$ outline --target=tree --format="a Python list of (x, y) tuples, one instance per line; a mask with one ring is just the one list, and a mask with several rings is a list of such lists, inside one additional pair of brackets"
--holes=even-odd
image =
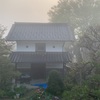
[[(86, 56), (84, 57), (82, 62), (79, 62), (75, 64), (72, 65), (75, 67), (71, 67), (69, 71), (69, 73), (67, 73), (67, 78), (65, 79), (66, 85), (66, 91), (64, 91), (63, 96), (63, 100), (72, 99), (79, 100), (77, 99), (81, 100), (85, 100), (89, 99), (94, 100), (99, 100), (100, 98), (100, 26), (90, 26), (92, 27), (88, 27), (84, 34), (81, 36), (77, 44), (78, 44), (81, 49), (81, 53), (83, 53), (82, 55)], [(87, 60), (86, 54), (87, 56), (87, 49), (88, 50), (89, 58), (91, 59)], [(84, 54), (83, 52), (84, 50)]]
[(79, 44), (81, 48), (85, 48), (88, 49), (91, 57), (92, 62), (93, 61), (98, 62), (98, 59), (100, 59), (100, 26), (98, 25), (96, 26), (92, 26), (88, 27), (88, 28), (84, 34), (82, 35), (84, 36), (81, 36), (78, 44)]
[(53, 95), (55, 96), (59, 96), (57, 97), (61, 96), (61, 95), (64, 90), (64, 85), (61, 77), (59, 72), (55, 71), (52, 71), (49, 76), (48, 83), (47, 91)]
[(6, 42), (5, 39), (4, 37), (3, 39), (3, 36), (5, 32), (6, 28), (0, 25), (0, 89), (5, 89), (10, 86), (11, 82), (11, 79), (14, 78), (15, 74), (16, 76), (16, 73), (14, 69), (14, 65), (10, 62), (9, 55), (11, 51), (12, 47), (12, 45), (11, 44)]
[(61, 22), (67, 23), (73, 26), (74, 30), (76, 28), (82, 29), (81, 30), (85, 28), (87, 28), (88, 25), (92, 25), (100, 23), (99, 21), (100, 19), (100, 9), (99, 11), (100, 7), (100, 0), (59, 0), (58, 4), (57, 5), (52, 7), (50, 11), (48, 13), (50, 22), (52, 22), (63, 23)]
[[(58, 4), (57, 5), (52, 7), (50, 11), (48, 13), (50, 22), (64, 23), (68, 23), (70, 25), (74, 28), (74, 31), (75, 35), (82, 35), (86, 30), (88, 26), (94, 26), (94, 24), (100, 24), (99, 19), (100, 21), (100, 9), (99, 11), (100, 7), (100, 0), (59, 0)], [(80, 52), (80, 48), (75, 41), (74, 48), (75, 50), (75, 47), (77, 52), (76, 53), (78, 52), (77, 57), (78, 60), (81, 61), (79, 60), (83, 61), (82, 60)]]
[[(70, 24), (74, 29), (75, 33), (82, 33), (81, 37), (79, 37), (79, 40), (75, 42), (74, 47), (74, 53), (75, 51), (75, 46), (76, 48), (77, 55), (78, 57), (78, 62), (74, 65), (73, 63), (71, 68), (70, 66), (69, 74), (68, 72), (67, 74), (67, 78), (65, 79), (66, 81), (67, 88), (65, 92), (65, 97), (64, 100), (69, 99), (68, 96), (69, 96), (73, 97), (70, 99), (75, 99), (74, 95), (75, 96), (78, 97), (79, 100), (81, 96), (84, 95), (83, 97), (88, 96), (94, 100), (100, 99), (100, 95), (99, 97), (100, 91), (100, 86), (99, 82), (100, 76), (100, 38), (100, 27), (98, 26), (94, 26), (100, 24), (99, 20), (100, 20), (99, 15), (100, 17), (100, 10), (99, 12), (100, 6), (100, 0), (59, 0), (58, 5), (52, 7), (48, 14), (50, 18), (50, 22), (53, 22), (62, 23), (62, 22)], [(85, 55), (85, 59), (86, 58), (86, 54), (83, 53), (83, 51), (87, 52), (88, 50), (88, 57), (91, 59), (87, 61), (86, 62), (87, 58), (84, 62), (83, 55)], [(87, 84), (83, 84), (88, 80), (89, 80)], [(81, 99), (84, 100), (88, 97)], [(81, 47), (81, 51), (80, 53), (80, 49)], [(86, 91), (83, 90), (86, 89)], [(66, 95), (67, 92), (68, 95)], [(83, 93), (85, 92), (86, 94)], [(98, 90), (97, 88), (98, 86)], [(77, 88), (77, 92), (76, 90)], [(78, 92), (78, 96), (77, 94)], [(92, 26), (94, 27), (91, 27)], [(76, 85), (78, 86), (75, 86)], [(69, 90), (71, 91), (68, 91)], [(83, 92), (80, 92), (81, 91)], [(89, 95), (86, 95), (87, 94)]]
[(81, 48), (85, 48), (85, 51), (87, 49), (88, 50), (89, 58), (90, 58), (89, 62), (91, 62), (91, 66), (96, 69), (95, 70), (94, 72), (97, 74), (100, 74), (100, 66), (99, 68), (100, 64), (100, 26), (98, 25), (96, 26), (92, 27), (94, 26), (89, 27), (83, 35), (84, 36), (80, 37), (79, 44)]

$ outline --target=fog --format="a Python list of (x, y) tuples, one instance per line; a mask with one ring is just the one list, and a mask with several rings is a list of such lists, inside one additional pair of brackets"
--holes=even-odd
[(57, 4), (57, 1), (59, 0), (0, 0), (0, 24), (1, 24), (7, 27), (8, 31), (10, 29), (11, 25), (15, 22), (48, 22), (48, 17), (47, 13), (53, 5)]

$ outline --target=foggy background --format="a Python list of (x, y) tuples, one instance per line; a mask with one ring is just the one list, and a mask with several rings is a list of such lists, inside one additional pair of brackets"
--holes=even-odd
[(50, 9), (52, 6), (56, 5), (58, 0), (0, 0), (0, 24), (1, 24), (7, 27), (7, 30), (8, 32), (11, 26), (14, 22), (48, 22), (48, 17), (47, 13)]

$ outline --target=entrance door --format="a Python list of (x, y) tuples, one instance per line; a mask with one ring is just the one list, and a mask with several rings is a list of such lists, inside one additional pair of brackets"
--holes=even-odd
[(31, 67), (31, 75), (32, 79), (45, 79), (46, 77), (46, 64), (42, 63), (38, 64), (34, 64), (34, 62)]

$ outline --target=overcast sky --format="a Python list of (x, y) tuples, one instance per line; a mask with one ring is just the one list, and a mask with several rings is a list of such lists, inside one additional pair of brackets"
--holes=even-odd
[(56, 5), (58, 0), (0, 0), (0, 24), (4, 25), (4, 26), (8, 27), (8, 31), (10, 29), (11, 25), (15, 22), (48, 22), (48, 17), (47, 13), (53, 5)]

